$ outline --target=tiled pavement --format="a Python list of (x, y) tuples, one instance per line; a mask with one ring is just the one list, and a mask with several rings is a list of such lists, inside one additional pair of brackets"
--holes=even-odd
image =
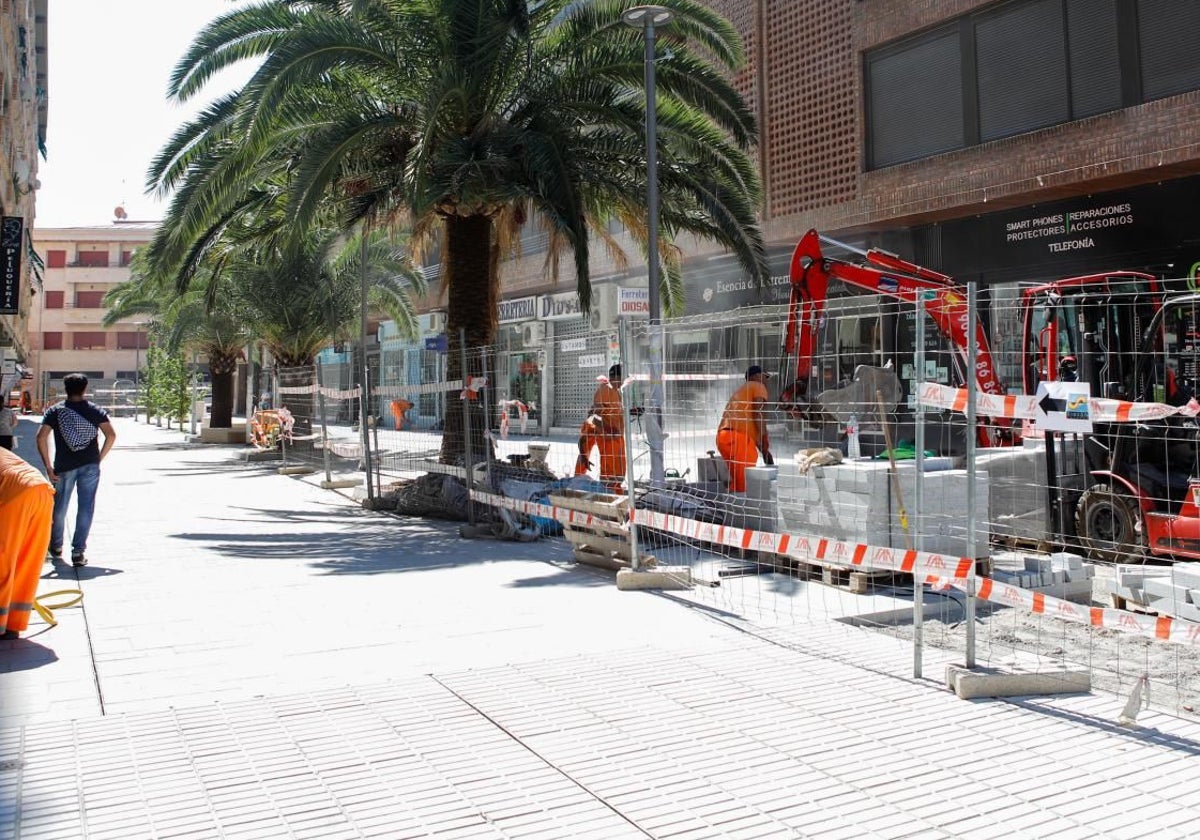
[[(607, 578), (572, 568), (560, 544), (462, 543), (445, 524), (396, 521), (363, 513), (309, 484), (230, 462), (230, 451), (178, 447), (175, 433), (121, 423), (122, 446), (107, 464), (83, 610), (63, 610), (61, 627), (16, 643), (0, 643), (0, 838), (717, 837), (1190, 837), (1200, 815), (1200, 725), (1144, 712), (1135, 730), (1114, 724), (1123, 700), (1106, 695), (964, 703), (928, 680), (911, 680), (911, 651), (894, 640), (826, 621), (745, 632), (677, 599), (616, 591)], [(926, 674), (940, 675), (940, 657), (928, 654)]]

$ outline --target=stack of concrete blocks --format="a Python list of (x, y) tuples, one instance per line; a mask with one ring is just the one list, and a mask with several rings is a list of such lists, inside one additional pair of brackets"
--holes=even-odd
[(1109, 587), (1114, 595), (1147, 611), (1200, 623), (1200, 563), (1177, 563), (1168, 567), (1155, 567), (1140, 565), (1119, 565), (1115, 567), (1115, 576)]
[(730, 511), (727, 523), (740, 528), (776, 533), (781, 530), (780, 525), (778, 497), (778, 468), (774, 466), (751, 467), (746, 470), (746, 492), (744, 496), (731, 496)]
[(1038, 440), (1026, 440), (1022, 447), (1005, 447), (977, 451), (977, 462), (979, 470), (986, 470), (989, 477), (989, 530), (993, 538), (1006, 538), (1036, 543), (1049, 539), (1050, 524), (1048, 513), (1046, 459), (1044, 443)]
[(993, 573), (993, 579), (1000, 583), (1006, 583), (1023, 589), (1042, 592), (1051, 596), (1080, 603), (1091, 603), (1095, 573), (1095, 565), (1084, 562), (1081, 556), (1066, 552), (1060, 552), (1046, 556), (1028, 556), (1023, 558), (1022, 568), (1016, 569), (997, 568)]
[[(777, 482), (780, 517), (787, 531), (883, 547), (906, 548), (906, 538), (900, 515), (901, 505), (893, 490), (888, 461), (854, 460), (834, 466), (814, 467), (806, 474), (800, 474), (794, 462), (780, 463)], [(922, 548), (926, 551), (955, 556), (967, 556), (967, 474), (965, 470), (925, 471), (923, 487)], [(988, 531), (989, 489), (987, 473), (981, 470), (976, 473), (975, 557), (988, 557)], [(915, 548), (915, 484), (917, 475), (913, 461), (897, 464), (901, 496), (912, 534), (912, 543)]]

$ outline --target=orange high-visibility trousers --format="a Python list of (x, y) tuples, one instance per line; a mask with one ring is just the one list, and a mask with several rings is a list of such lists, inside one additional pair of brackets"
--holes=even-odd
[(747, 468), (755, 466), (758, 460), (758, 448), (749, 435), (730, 429), (720, 429), (717, 434), (717, 447), (727, 465), (730, 477), (728, 491), (732, 493), (746, 492), (745, 473)]
[(599, 448), (600, 458), (600, 480), (605, 483), (619, 485), (624, 481), (626, 473), (626, 461), (625, 442), (622, 436), (601, 435), (596, 437), (596, 444)]
[(0, 508), (0, 628), (9, 631), (23, 631), (27, 629), (33, 602), (50, 541), (54, 491), (49, 485), (29, 487)]

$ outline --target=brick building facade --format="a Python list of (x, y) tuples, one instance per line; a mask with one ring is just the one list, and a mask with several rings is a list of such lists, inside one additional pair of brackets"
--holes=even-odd
[[(966, 280), (1044, 279), (1087, 270), (1136, 268), (1181, 275), (1200, 259), (1180, 221), (1192, 212), (1178, 195), (1200, 170), (1200, 56), (1186, 40), (1200, 22), (1200, 5), (1184, 0), (707, 0), (733, 23), (744, 39), (748, 61), (735, 83), (758, 115), (761, 137), (758, 158), (766, 193), (762, 219), (775, 274), (784, 274), (791, 248), (810, 227), (859, 246), (878, 245)], [(1044, 236), (1041, 251), (1009, 250), (1005, 226), (1050, 215), (1095, 213), (1133, 203), (1120, 226), (1095, 230), (1091, 246), (1048, 249), (1068, 237)], [(956, 146), (877, 166), (871, 161), (890, 120), (920, 147), (921, 136), (960, 129), (947, 123), (941, 105), (960, 97), (964, 139)], [(681, 242), (690, 259), (686, 275), (691, 285), (709, 283), (715, 273), (738, 273), (731, 260), (713, 260), (714, 245)], [(510, 265), (505, 288), (524, 294), (545, 287), (540, 255)], [(961, 81), (922, 62), (921, 49), (935, 54), (940, 37)], [(920, 92), (930, 80), (955, 85), (955, 96), (921, 102)], [(896, 76), (892, 66), (914, 73), (911, 84)], [(597, 263), (592, 275), (607, 276), (612, 267)], [(871, 87), (872, 68), (880, 55), (880, 75)], [(1180, 236), (1163, 237), (1164, 219)], [(717, 307), (751, 302), (716, 301)]]

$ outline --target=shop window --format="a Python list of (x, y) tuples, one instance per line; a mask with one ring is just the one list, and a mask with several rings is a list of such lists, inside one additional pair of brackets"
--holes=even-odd
[(76, 308), (89, 309), (103, 308), (104, 291), (80, 291), (76, 293), (76, 299), (75, 304)]
[(42, 349), (47, 350), (59, 350), (63, 349), (63, 333), (56, 331), (42, 332)]
[(66, 250), (48, 250), (46, 254), (46, 268), (62, 268), (66, 266)]
[(50, 309), (60, 309), (64, 308), (64, 291), (45, 291), (45, 308)]
[(72, 337), (72, 349), (79, 350), (100, 350), (107, 349), (107, 333), (102, 331), (85, 331), (74, 333)]

